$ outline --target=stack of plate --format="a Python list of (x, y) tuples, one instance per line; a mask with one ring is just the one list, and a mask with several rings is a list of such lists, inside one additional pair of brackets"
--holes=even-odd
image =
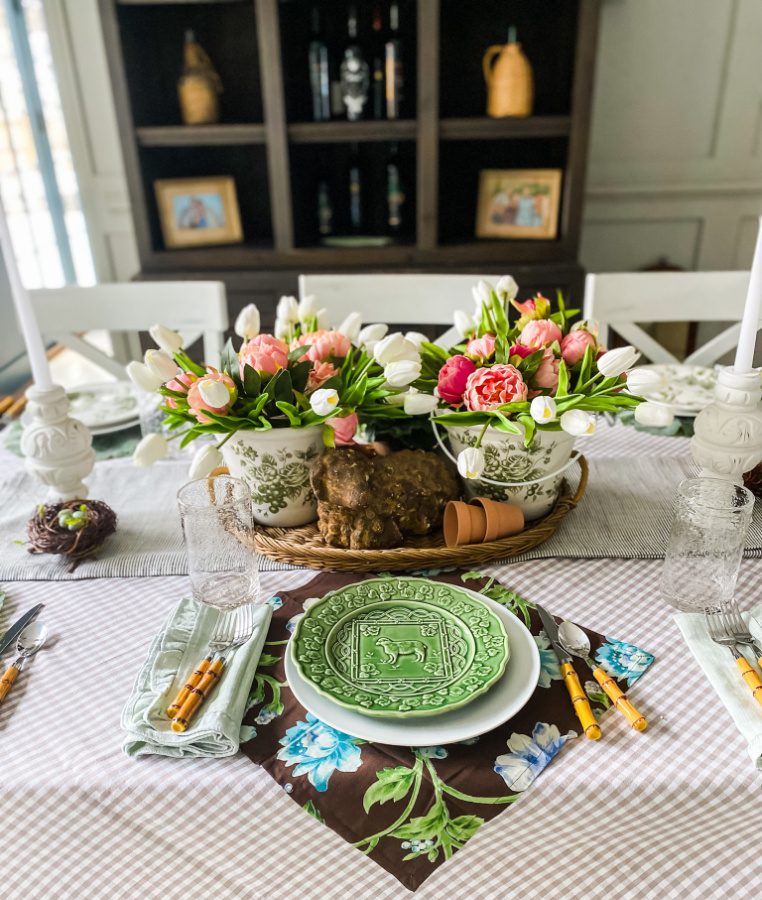
[(139, 391), (131, 382), (112, 381), (83, 385), (67, 392), (70, 405), (70, 415), (83, 423), (94, 436), (103, 435), (133, 427), (140, 423), (139, 404)]
[(516, 616), (494, 601), (465, 588), (421, 578), (384, 577), (351, 584), (310, 605), (298, 623), (286, 655), (286, 677), (298, 701), (322, 721), (350, 735), (375, 742), (405, 746), (436, 745), (466, 740), (491, 730), (515, 715), (527, 702), (536, 688), (540, 670), (539, 650), (530, 632)]
[(638, 370), (649, 370), (662, 378), (662, 384), (641, 392), (642, 396), (651, 403), (668, 407), (676, 417), (693, 418), (714, 401), (714, 389), (717, 379), (716, 370), (712, 368), (680, 363), (678, 364), (651, 364), (638, 367)]

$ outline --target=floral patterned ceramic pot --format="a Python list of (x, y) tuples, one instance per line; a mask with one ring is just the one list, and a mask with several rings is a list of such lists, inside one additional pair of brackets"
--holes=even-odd
[(310, 485), (310, 466), (323, 452), (322, 425), (304, 428), (287, 428), (264, 431), (240, 431), (222, 447), (223, 457), (230, 474), (245, 481), (251, 489), (253, 514), (256, 523), (269, 526), (290, 527), (305, 525), (317, 518), (317, 504)]
[[(562, 480), (574, 446), (575, 437), (562, 431), (545, 431), (538, 429), (529, 448), (524, 447), (523, 436), (504, 433), (490, 427), (480, 443), (485, 455), (484, 476), (492, 481), (507, 482), (534, 482), (512, 487), (494, 484), (480, 479), (464, 479), (465, 492), (468, 497), (485, 496), (494, 500), (513, 503), (522, 509), (526, 521), (532, 521), (542, 517), (551, 511), (559, 495)], [(482, 427), (461, 427), (447, 426), (451, 450), (455, 456), (468, 447), (475, 447)], [(544, 480), (535, 480), (555, 472), (559, 473)]]

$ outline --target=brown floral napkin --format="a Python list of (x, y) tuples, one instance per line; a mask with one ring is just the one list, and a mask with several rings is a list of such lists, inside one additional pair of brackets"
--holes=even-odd
[[(570, 739), (577, 737), (579, 727), (554, 654), (531, 603), (481, 573), (437, 572), (414, 573), (480, 591), (514, 611), (529, 627), (541, 652), (541, 675), (535, 695), (516, 716), (492, 732), (455, 745), (406, 748), (364, 742), (322, 723), (296, 701), (285, 680), (283, 655), (305, 601), (362, 579), (358, 575), (322, 574), (304, 586), (281, 594), (268, 601), (275, 609), (242, 726), (241, 750), (268, 771), (298, 805), (390, 872), (412, 891), (468, 841), (481, 825), (515, 803)], [(652, 663), (655, 657), (633, 645), (586, 630), (597, 662), (626, 688), (632, 685)], [(611, 703), (579, 661), (576, 667), (597, 716)]]

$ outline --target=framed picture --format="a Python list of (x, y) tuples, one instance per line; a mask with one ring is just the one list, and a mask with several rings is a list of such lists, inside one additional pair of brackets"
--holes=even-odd
[(556, 238), (562, 173), (560, 169), (482, 170), (480, 176), (476, 228), (477, 237), (516, 239), (552, 239)]
[(240, 242), (243, 238), (234, 180), (230, 175), (201, 178), (156, 180), (154, 184), (164, 242), (167, 248), (187, 247)]

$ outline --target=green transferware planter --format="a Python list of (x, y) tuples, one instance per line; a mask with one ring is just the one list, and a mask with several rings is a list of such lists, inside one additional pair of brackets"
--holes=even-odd
[(434, 715), (460, 708), (490, 688), (502, 676), (509, 658), (508, 638), (500, 619), (482, 602), (452, 585), (429, 581), (423, 578), (389, 577), (361, 581), (329, 594), (309, 608), (297, 625), (290, 650), (301, 675), (319, 692), (339, 705), (367, 715), (391, 718)]

